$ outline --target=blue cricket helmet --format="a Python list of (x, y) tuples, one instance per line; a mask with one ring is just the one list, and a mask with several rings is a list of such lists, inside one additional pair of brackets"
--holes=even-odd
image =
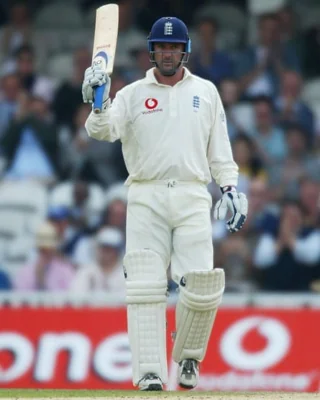
[(187, 27), (183, 21), (175, 17), (162, 17), (155, 22), (152, 27), (150, 33), (148, 37), (148, 48), (149, 52), (153, 52), (153, 44), (156, 43), (184, 43), (185, 47), (184, 51), (187, 53), (191, 53), (191, 40), (190, 40)]

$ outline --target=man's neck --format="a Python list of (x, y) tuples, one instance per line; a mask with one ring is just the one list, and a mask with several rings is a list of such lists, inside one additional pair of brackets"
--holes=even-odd
[(184, 70), (182, 67), (178, 69), (178, 70), (174, 75), (170, 76), (165, 76), (160, 73), (160, 71), (156, 68), (155, 67), (154, 74), (156, 78), (159, 83), (164, 85), (173, 86), (183, 79), (184, 74)]

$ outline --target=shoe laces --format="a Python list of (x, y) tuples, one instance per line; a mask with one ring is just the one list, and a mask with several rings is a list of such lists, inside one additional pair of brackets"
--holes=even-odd
[(155, 379), (159, 379), (158, 375), (157, 375), (153, 373), (149, 373), (147, 374), (141, 379), (144, 380), (151, 379), (149, 380)]
[(183, 366), (184, 372), (188, 374), (195, 373), (195, 367), (194, 363), (195, 364), (194, 360), (190, 359), (187, 359)]

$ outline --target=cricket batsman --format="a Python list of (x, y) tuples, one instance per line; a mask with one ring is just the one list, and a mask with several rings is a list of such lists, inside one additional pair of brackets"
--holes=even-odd
[(191, 389), (196, 386), (199, 376), (199, 364), (204, 358), (218, 307), (224, 291), (224, 270), (213, 267), (212, 225), (210, 215), (212, 200), (206, 186), (213, 178), (221, 188), (222, 196), (214, 208), (214, 219), (225, 219), (228, 211), (231, 218), (226, 222), (229, 232), (237, 232), (246, 221), (248, 205), (245, 195), (237, 192), (238, 168), (234, 161), (227, 130), (226, 117), (217, 89), (211, 82), (195, 76), (185, 67), (191, 51), (191, 44), (186, 25), (176, 17), (163, 17), (155, 22), (148, 38), (148, 47), (153, 68), (147, 71), (145, 77), (121, 89), (112, 103), (109, 98), (110, 79), (99, 66), (89, 67), (85, 73), (83, 85), (83, 101), (92, 103), (94, 99), (94, 87), (107, 83), (104, 95), (103, 110), (100, 114), (90, 113), (85, 125), (89, 136), (98, 140), (114, 141), (121, 140), (124, 157), (129, 174), (126, 183), (129, 187), (126, 244), (124, 263), (127, 293), (126, 297), (128, 329), (133, 365), (133, 384), (141, 390), (162, 390), (168, 379), (166, 343), (166, 327), (167, 269), (170, 264), (172, 277), (179, 285), (179, 296), (176, 308), (176, 332), (173, 350), (173, 358), (179, 365), (178, 382), (181, 387)]

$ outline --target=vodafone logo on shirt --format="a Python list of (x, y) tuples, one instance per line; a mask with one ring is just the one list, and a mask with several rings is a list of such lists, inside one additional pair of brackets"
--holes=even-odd
[(151, 110), (157, 107), (158, 103), (158, 101), (156, 99), (152, 98), (147, 98), (149, 99), (146, 99), (145, 103), (146, 109), (147, 107), (150, 111)]
[(161, 108), (157, 108), (158, 106), (158, 100), (154, 98), (147, 98), (145, 101), (145, 107), (149, 110), (147, 111), (143, 111), (142, 114), (150, 114), (156, 112), (161, 112), (164, 110)]

